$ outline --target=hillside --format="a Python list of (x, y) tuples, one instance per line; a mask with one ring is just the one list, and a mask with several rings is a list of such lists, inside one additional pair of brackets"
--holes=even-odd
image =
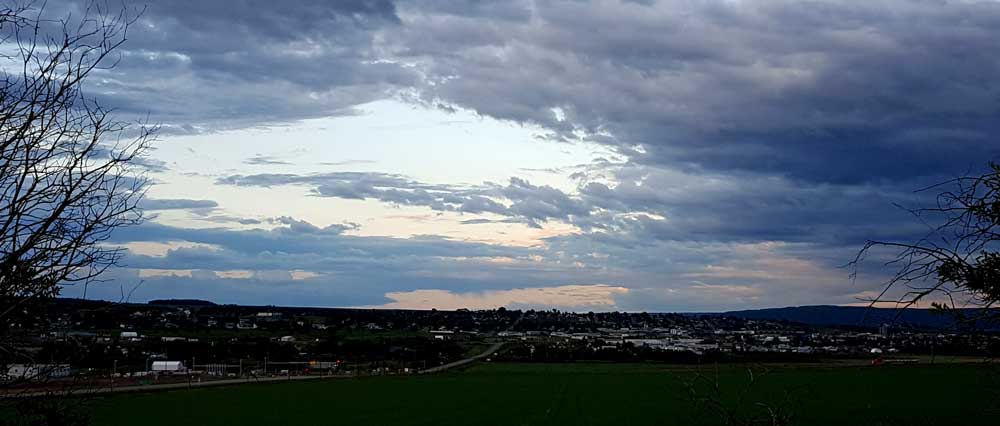
[[(710, 314), (748, 319), (787, 321), (817, 326), (851, 326), (871, 328), (877, 328), (883, 324), (891, 324), (898, 327), (921, 329), (955, 329), (958, 325), (954, 315), (931, 309), (901, 309), (822, 305), (820, 306), (807, 306), (734, 311)], [(979, 309), (960, 309), (959, 313), (967, 317), (983, 314)], [(1000, 330), (1000, 325), (995, 322), (988, 324), (980, 322), (978, 327), (993, 330)]]

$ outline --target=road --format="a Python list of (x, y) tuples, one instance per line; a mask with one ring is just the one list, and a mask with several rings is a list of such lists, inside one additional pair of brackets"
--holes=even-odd
[(77, 389), (65, 390), (11, 393), (6, 395), (0, 395), (0, 399), (6, 398), (31, 397), (53, 395), (59, 395), (63, 396), (70, 395), (90, 395), (114, 393), (139, 392), (208, 387), (253, 383), (260, 383), (343, 378), (353, 377), (348, 375), (332, 375), (330, 376), (302, 376), (247, 378), (216, 380), (199, 382), (139, 385), (121, 386), (82, 387)]
[(472, 357), (460, 360), (434, 367), (429, 368), (419, 371), (420, 374), (424, 374), (435, 373), (447, 370), (451, 368), (457, 367), (471, 363), (495, 353), (505, 342), (497, 342), (490, 346), (483, 352)]
[[(496, 352), (506, 342), (497, 342), (490, 346), (483, 352), (477, 355), (471, 357), (438, 366), (425, 369), (418, 372), (420, 374), (427, 374), (441, 372), (453, 368), (468, 364), (489, 356)], [(521, 316), (516, 320), (505, 330), (509, 331), (515, 328), (524, 317), (525, 313), (523, 311)]]

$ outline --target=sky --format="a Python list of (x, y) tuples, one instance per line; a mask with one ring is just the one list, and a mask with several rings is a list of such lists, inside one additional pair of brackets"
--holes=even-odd
[[(103, 283), (63, 288), (63, 296), (138, 301), (160, 298), (194, 298), (238, 304), (436, 309), (507, 307), (583, 311), (712, 311), (817, 304), (856, 304), (880, 291), (889, 273), (876, 253), (855, 278), (845, 266), (868, 239), (912, 241), (927, 233), (928, 227), (904, 209), (933, 202), (933, 195), (915, 189), (984, 168), (1000, 156), (1000, 42), (1000, 3), (989, 1), (894, 0), (844, 1), (467, 0), (213, 1), (173, 0), (145, 5), (128, 0), (130, 11), (145, 8), (130, 29), (116, 66), (93, 73), (83, 90), (124, 120), (144, 120), (161, 125), (152, 153), (142, 163), (153, 182), (144, 204), (146, 223), (118, 230), (108, 243), (128, 247), (121, 267), (108, 272)], [(46, 2), (44, 14), (81, 13), (80, 0)]]

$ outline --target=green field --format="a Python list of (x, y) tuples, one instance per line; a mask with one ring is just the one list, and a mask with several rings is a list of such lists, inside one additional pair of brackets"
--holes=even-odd
[[(722, 424), (714, 410), (702, 409), (688, 396), (688, 384), (695, 375), (690, 367), (604, 364), (489, 364), (435, 376), (381, 377), (250, 385), (104, 397), (91, 402), (95, 425), (469, 425), (652, 425)], [(936, 365), (868, 367), (781, 367), (755, 371), (759, 380), (751, 387), (746, 370), (736, 367), (704, 368), (705, 377), (718, 382), (723, 406), (734, 407), (738, 394), (744, 396), (743, 410), (761, 409), (756, 403), (783, 406), (793, 413), (794, 425), (1000, 425), (999, 368), (985, 365)], [(709, 380), (694, 387), (699, 395), (710, 395)]]

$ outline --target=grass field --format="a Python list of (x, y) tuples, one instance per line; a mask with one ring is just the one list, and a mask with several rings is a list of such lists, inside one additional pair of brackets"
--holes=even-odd
[[(91, 403), (95, 425), (522, 425), (658, 425), (721, 424), (714, 411), (699, 410), (687, 395), (685, 384), (696, 376), (689, 367), (605, 364), (482, 364), (464, 371), (432, 376), (387, 377), (253, 385), (103, 397)], [(758, 384), (750, 387), (746, 370), (737, 367), (707, 368), (702, 373), (719, 383), (725, 406), (733, 406), (737, 394), (744, 394), (747, 410), (759, 401), (775, 405), (787, 394), (791, 397), (786, 407), (793, 413), (794, 425), (1000, 425), (1000, 368), (977, 365), (918, 365), (876, 367), (780, 367), (763, 374), (757, 369)], [(696, 388), (701, 396), (710, 389), (706, 381)]]

